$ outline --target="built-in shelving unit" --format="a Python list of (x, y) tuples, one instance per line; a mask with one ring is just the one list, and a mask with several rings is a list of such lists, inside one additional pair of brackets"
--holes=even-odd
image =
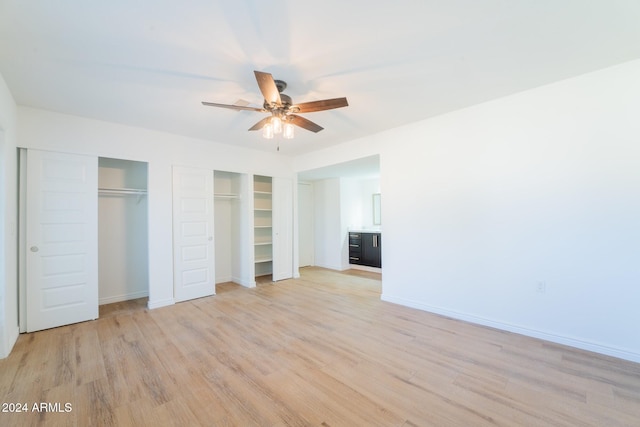
[(272, 205), (272, 178), (264, 176), (254, 175), (254, 251), (255, 273), (256, 277), (260, 276), (271, 275), (273, 270), (273, 233), (272, 228), (273, 224)]

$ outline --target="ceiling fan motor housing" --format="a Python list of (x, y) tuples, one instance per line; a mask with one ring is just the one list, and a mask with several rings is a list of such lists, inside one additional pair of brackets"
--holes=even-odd
[(286, 89), (287, 85), (288, 84), (284, 81), (275, 79), (274, 82), (277, 88), (279, 93), (281, 93)]
[(273, 105), (265, 100), (264, 104), (263, 105), (264, 109), (268, 110), (269, 111), (273, 111), (279, 109), (285, 111), (289, 109), (289, 108), (292, 104), (292, 98), (286, 94), (280, 93), (279, 96), (280, 96), (281, 104), (280, 106), (276, 105)]
[(280, 96), (282, 104), (284, 108), (287, 108), (292, 105), (292, 98), (285, 94), (283, 94), (281, 92)]

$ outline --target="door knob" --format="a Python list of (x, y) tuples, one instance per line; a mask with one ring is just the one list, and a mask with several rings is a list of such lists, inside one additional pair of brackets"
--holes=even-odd
[(36, 252), (40, 251), (38, 250), (40, 249), (36, 246), (32, 246), (31, 248), (30, 246), (30, 251), (35, 253)]

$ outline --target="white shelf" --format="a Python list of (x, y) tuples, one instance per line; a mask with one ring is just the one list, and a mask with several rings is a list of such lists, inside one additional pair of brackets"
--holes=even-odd
[(271, 262), (272, 260), (272, 258), (270, 257), (268, 258), (257, 258), (255, 259), (255, 263), (262, 263)]
[(258, 242), (254, 243), (254, 246), (261, 246), (272, 245), (272, 242)]

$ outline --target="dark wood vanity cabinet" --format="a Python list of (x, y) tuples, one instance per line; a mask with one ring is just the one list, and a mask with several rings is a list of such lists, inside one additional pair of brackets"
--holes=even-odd
[(361, 233), (352, 233), (350, 232), (348, 236), (349, 242), (349, 264), (362, 264), (362, 237)]
[(349, 232), (349, 263), (381, 268), (381, 233), (361, 232)]

